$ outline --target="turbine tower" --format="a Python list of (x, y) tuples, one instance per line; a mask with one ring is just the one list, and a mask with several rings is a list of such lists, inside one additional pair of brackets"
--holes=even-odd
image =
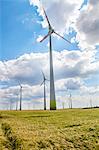
[(89, 94), (90, 106), (88, 107), (92, 108), (93, 107), (92, 104), (93, 106), (92, 101), (92, 97), (90, 91)]
[(48, 25), (48, 34), (39, 42), (43, 42), (48, 36), (49, 38), (49, 46), (50, 60), (50, 110), (56, 110), (56, 101), (55, 92), (54, 77), (53, 64), (52, 49), (52, 35), (53, 33), (65, 40), (67, 42), (71, 44), (70, 41), (69, 41), (56, 32), (55, 31), (52, 27), (49, 20), (45, 10), (42, 6)]
[(19, 82), (20, 90), (20, 112), (22, 109), (22, 86)]
[(43, 72), (42, 71), (43, 79), (43, 83), (42, 81), (41, 86), (44, 85), (44, 110), (46, 110), (46, 87), (45, 82), (48, 81), (45, 76)]
[(19, 82), (20, 90), (20, 107), (19, 109), (21, 112), (22, 108), (22, 88), (23, 88), (21, 84)]
[(72, 109), (72, 96), (70, 92), (69, 101), (69, 108)]
[(18, 98), (19, 94), (16, 94), (17, 98), (16, 96), (16, 112), (18, 109)]

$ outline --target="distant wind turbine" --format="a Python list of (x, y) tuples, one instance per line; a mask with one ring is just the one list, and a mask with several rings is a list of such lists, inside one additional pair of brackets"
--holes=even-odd
[(72, 108), (72, 96), (70, 92), (69, 101), (69, 108), (73, 109)]
[(63, 110), (64, 108), (64, 102), (62, 102)]
[(52, 27), (49, 20), (45, 10), (42, 6), (48, 25), (48, 31), (49, 29), (48, 34), (39, 42), (43, 42), (48, 36), (49, 38), (49, 44), (50, 58), (50, 110), (56, 110), (56, 101), (55, 92), (54, 77), (53, 64), (52, 49), (52, 35), (53, 33), (65, 40), (67, 42), (71, 44), (71, 42), (66, 39), (55, 31)]
[[(19, 109), (21, 111), (22, 110), (22, 88), (23, 88), (21, 84), (18, 80), (16, 80), (20, 88), (19, 96), (20, 96), (20, 108)], [(9, 74), (9, 70), (8, 70), (8, 67), (5, 61), (3, 61), (3, 64), (4, 64), (7, 74), (7, 78)], [(16, 109), (17, 109), (17, 106), (16, 106)], [(17, 102), (16, 103), (17, 103)], [(17, 105), (17, 104), (16, 104)]]
[(94, 107), (93, 106), (92, 103), (92, 99), (90, 97), (90, 108)]
[(90, 106), (88, 107), (92, 108), (93, 107), (92, 100), (92, 96), (90, 92), (89, 93), (89, 98)]
[(22, 88), (23, 88), (21, 84), (22, 83), (19, 83), (20, 91), (20, 106), (19, 110), (21, 111), (22, 109)]
[(12, 108), (12, 100), (10, 100), (10, 111)]
[(43, 72), (42, 71), (43, 79), (43, 83), (42, 81), (41, 86), (44, 85), (44, 110), (46, 110), (46, 84), (45, 86), (46, 81), (48, 81), (45, 76)]
[(18, 98), (19, 94), (16, 94), (17, 98), (16, 96), (16, 112), (18, 109)]

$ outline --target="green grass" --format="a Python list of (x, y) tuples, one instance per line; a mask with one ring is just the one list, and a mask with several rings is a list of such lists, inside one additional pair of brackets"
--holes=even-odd
[(32, 150), (95, 150), (99, 150), (99, 109), (65, 109), (67, 110), (47, 111), (17, 111), (19, 112), (13, 111), (0, 111), (0, 150), (12, 149), (6, 145), (9, 141), (5, 133), (4, 129), (1, 128), (4, 124), (10, 128), (12, 133), (12, 137), (14, 134), (15, 140), (20, 142), (21, 140), (21, 148), (16, 147), (15, 149)]

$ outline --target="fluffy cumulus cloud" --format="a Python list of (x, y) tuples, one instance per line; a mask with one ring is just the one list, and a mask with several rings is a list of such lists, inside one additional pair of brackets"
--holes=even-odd
[(92, 46), (93, 45), (99, 44), (99, 14), (98, 16), (99, 12), (99, 1), (95, 0), (89, 0), (89, 2), (87, 6), (83, 9), (82, 10), (80, 13), (76, 23), (77, 31), (78, 35), (77, 33), (77, 39), (82, 42), (80, 43), (83, 48), (82, 44), (83, 46), (84, 42), (86, 46), (86, 42), (87, 44)]
[[(42, 69), (48, 78), (49, 78), (49, 53), (33, 53), (29, 54), (25, 54), (16, 59), (7, 61), (8, 62), (0, 62), (1, 67), (0, 71), (0, 75), (1, 81), (11, 80), (16, 81), (16, 85), (17, 84), (19, 80), (21, 83), (35, 85), (40, 84), (40, 83), (42, 80)], [(58, 80), (68, 78), (86, 78), (90, 76), (99, 72), (98, 67), (99, 67), (99, 63), (98, 62), (94, 62), (94, 59), (91, 58), (93, 58), (95, 54), (90, 51), (85, 52), (87, 51), (82, 52), (78, 51), (69, 51), (65, 50), (60, 52), (53, 51), (54, 65), (55, 76), (55, 80)]]
[[(27, 82), (30, 84), (38, 84), (38, 81), (39, 83), (41, 79), (40, 77), (42, 69), (43, 68), (44, 70), (47, 66), (48, 69), (48, 63), (46, 64), (46, 60), (48, 59), (48, 54), (43, 55), (42, 53), (37, 53), (39, 54), (33, 53), (29, 54), (25, 54), (17, 59), (14, 60), (10, 60), (6, 62), (1, 62), (1, 67), (2, 65), (1, 72), (4, 73), (0, 75), (2, 81), (6, 79), (16, 81), (17, 84), (19, 80), (20, 82), (24, 83), (28, 83)], [(44, 66), (45, 64), (47, 65), (45, 66)]]
[(57, 31), (62, 34), (64, 33), (68, 33), (72, 30), (77, 32), (77, 34), (76, 38), (74, 37), (72, 38), (79, 42), (78, 46), (82, 49), (85, 49), (89, 47), (95, 48), (93, 47), (97, 44), (99, 44), (99, 22), (99, 16), (98, 18), (99, 10), (99, 1), (93, 0), (89, 0), (87, 4), (88, 5), (84, 5), (84, 1), (82, 0), (66, 0), (60, 1), (62, 0), (56, 0), (50, 1), (42, 0), (40, 4), (40, 1), (38, 0), (28, 0), (30, 1), (30, 5), (37, 6), (38, 9), (37, 10), (40, 16), (42, 16), (44, 20), (42, 22), (41, 20), (42, 27), (47, 27), (47, 23), (43, 12), (41, 3), (42, 3), (46, 11), (50, 21), (53, 27)]
[[(43, 18), (45, 18), (42, 8), (41, 3), (42, 3), (46, 11), (50, 21), (53, 27), (56, 30), (62, 33), (63, 33), (67, 30), (69, 29), (69, 25), (73, 22), (75, 22), (76, 19), (79, 14), (79, 10), (83, 2), (83, 0), (70, 0), (72, 1), (68, 0), (56, 0), (50, 1), (42, 0), (40, 4), (39, 0), (30, 0), (30, 5), (33, 5), (38, 7), (38, 10), (39, 14), (43, 16)], [(42, 26), (45, 27), (47, 27), (47, 23), (45, 19), (44, 20), (42, 23)]]
[[(16, 59), (11, 60), (4, 62), (0, 62), (0, 82), (2, 85), (0, 92), (0, 99), (9, 100), (11, 99), (16, 100), (19, 95), (19, 92), (20, 88), (19, 83), (21, 83), (23, 88), (23, 100), (33, 100), (37, 102), (41, 102), (40, 105), (43, 106), (43, 86), (39, 86), (43, 80), (42, 73), (42, 69), (45, 74), (46, 78), (50, 79), (49, 78), (49, 53), (32, 53), (30, 54), (25, 54)], [(99, 87), (95, 88), (94, 87), (88, 88), (86, 85), (85, 80), (98, 76), (99, 72), (99, 62), (95, 62), (93, 58), (95, 54), (94, 53), (93, 51), (82, 51), (84, 52), (78, 51), (69, 51), (65, 50), (60, 52), (53, 51), (54, 67), (56, 94), (56, 96), (58, 101), (62, 95), (63, 94), (58, 94), (63, 91), (63, 93), (68, 90), (68, 91), (72, 91), (74, 93), (78, 91), (80, 91), (77, 93), (85, 93), (89, 90), (90, 93), (94, 92), (98, 93), (99, 91)], [(47, 93), (47, 99), (49, 99), (49, 82), (46, 83)]]

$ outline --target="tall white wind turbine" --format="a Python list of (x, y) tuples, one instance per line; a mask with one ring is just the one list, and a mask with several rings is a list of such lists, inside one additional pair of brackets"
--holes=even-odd
[(66, 41), (67, 42), (71, 44), (70, 41), (69, 41), (62, 36), (56, 32), (55, 31), (52, 27), (49, 20), (45, 10), (42, 6), (48, 25), (48, 34), (39, 42), (43, 42), (48, 36), (49, 38), (49, 45), (50, 59), (50, 110), (56, 110), (56, 101), (55, 92), (54, 77), (53, 64), (52, 49), (52, 34), (54, 33), (55, 34)]

